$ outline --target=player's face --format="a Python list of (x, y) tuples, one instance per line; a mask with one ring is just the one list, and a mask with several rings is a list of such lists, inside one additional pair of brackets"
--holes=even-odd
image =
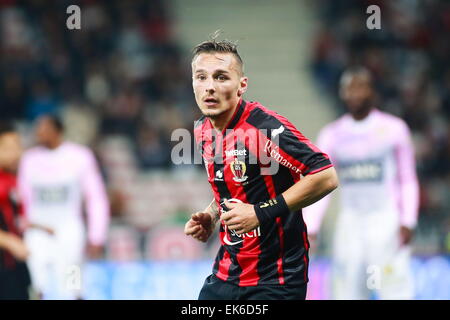
[(360, 75), (353, 75), (344, 80), (341, 89), (341, 97), (347, 106), (348, 110), (352, 113), (357, 113), (366, 108), (368, 103), (372, 96), (373, 91), (371, 86), (370, 81), (366, 76)]
[(193, 87), (196, 101), (202, 113), (207, 117), (216, 118), (234, 109), (240, 98), (247, 89), (247, 78), (242, 76), (238, 61), (232, 53), (201, 53), (192, 61), (193, 83)]
[(35, 130), (36, 135), (37, 143), (41, 145), (48, 146), (59, 136), (59, 133), (52, 123), (52, 121), (46, 117), (43, 117), (38, 120), (36, 127), (36, 132)]
[(12, 132), (10, 133), (6, 133), (0, 136), (0, 167), (9, 170), (16, 170), (23, 150), (21, 145), (20, 136), (16, 133)]

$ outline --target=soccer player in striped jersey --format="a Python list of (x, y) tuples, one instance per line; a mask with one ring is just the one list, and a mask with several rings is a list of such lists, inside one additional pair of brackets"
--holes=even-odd
[(185, 233), (201, 241), (207, 241), (219, 220), (221, 246), (214, 263), (212, 275), (207, 278), (198, 299), (305, 299), (308, 279), (308, 244), (306, 227), (302, 217), (301, 209), (323, 197), (337, 187), (337, 175), (328, 157), (312, 144), (287, 119), (256, 102), (244, 101), (243, 96), (247, 88), (248, 78), (243, 75), (243, 64), (235, 45), (227, 41), (212, 40), (201, 43), (195, 48), (192, 63), (193, 85), (196, 101), (203, 115), (196, 123), (194, 131), (196, 144), (203, 158), (208, 176), (215, 198), (205, 210), (195, 213), (185, 225)]

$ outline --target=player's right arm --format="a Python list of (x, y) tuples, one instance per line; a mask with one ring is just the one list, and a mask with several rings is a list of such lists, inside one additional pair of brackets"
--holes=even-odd
[(219, 210), (215, 199), (213, 199), (211, 203), (202, 211), (192, 214), (190, 220), (186, 223), (184, 231), (186, 235), (191, 236), (196, 239), (202, 242), (206, 242), (209, 238), (213, 232), (217, 222), (219, 219)]

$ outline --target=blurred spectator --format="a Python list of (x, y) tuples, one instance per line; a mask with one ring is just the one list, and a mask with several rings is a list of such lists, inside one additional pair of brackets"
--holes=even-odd
[(156, 130), (150, 126), (145, 124), (140, 126), (137, 139), (137, 155), (141, 168), (145, 169), (164, 168), (170, 166), (170, 153), (171, 151), (170, 146), (167, 142), (163, 140), (161, 134)]
[(2, 114), (2, 118), (7, 119), (19, 119), (24, 116), (25, 104), (26, 104), (25, 99), (26, 94), (24, 82), (18, 73), (9, 73), (4, 76), (3, 80), (2, 91), (0, 94), (0, 98), (2, 102), (3, 107)]
[(32, 83), (31, 91), (32, 91), (30, 99), (28, 103), (26, 112), (28, 120), (32, 121), (41, 115), (51, 113), (56, 113), (58, 108), (58, 103), (56, 102), (56, 98), (52, 95), (51, 89), (48, 83), (45, 79), (39, 79)]
[(139, 116), (143, 106), (143, 98), (141, 94), (131, 87), (129, 87), (119, 91), (106, 105), (103, 115), (102, 132), (105, 134), (123, 134), (132, 137), (136, 134), (136, 128)]

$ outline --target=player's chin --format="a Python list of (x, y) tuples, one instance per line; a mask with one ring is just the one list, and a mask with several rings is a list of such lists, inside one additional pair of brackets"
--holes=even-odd
[(220, 116), (224, 111), (218, 108), (214, 109), (210, 108), (203, 108), (202, 111), (203, 115), (210, 118), (214, 118)]

